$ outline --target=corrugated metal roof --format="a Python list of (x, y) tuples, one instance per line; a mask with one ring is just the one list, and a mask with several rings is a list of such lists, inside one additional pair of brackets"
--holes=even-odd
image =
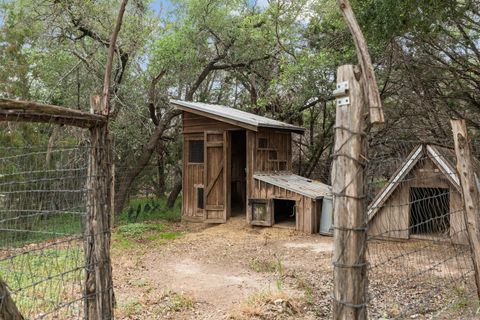
[(170, 100), (170, 103), (180, 107), (183, 111), (185, 108), (191, 111), (195, 111), (203, 113), (206, 116), (210, 115), (235, 121), (259, 128), (260, 127), (281, 129), (301, 133), (305, 132), (305, 128), (257, 115), (251, 113), (226, 106), (194, 102), (189, 102), (177, 100)]
[(325, 198), (332, 198), (332, 191), (330, 186), (322, 183), (318, 181), (313, 180), (300, 176), (287, 172), (286, 172), (272, 174), (270, 173), (255, 173), (253, 178), (278, 187), (283, 188), (310, 198), (316, 199)]

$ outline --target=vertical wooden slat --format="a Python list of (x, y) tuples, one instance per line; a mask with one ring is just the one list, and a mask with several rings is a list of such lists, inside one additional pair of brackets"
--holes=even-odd
[[(187, 169), (187, 163), (189, 155), (188, 156), (187, 140), (184, 134), (183, 139), (183, 161), (182, 165), (183, 171), (182, 179), (183, 181), (183, 185), (182, 190), (183, 188), (182, 207), (182, 215), (183, 217), (190, 216), (189, 212), (187, 212), (189, 197), (189, 192), (188, 188), (190, 188), (190, 185), (188, 183), (188, 175), (190, 174)], [(184, 112), (182, 118), (184, 122), (185, 115), (184, 117)]]

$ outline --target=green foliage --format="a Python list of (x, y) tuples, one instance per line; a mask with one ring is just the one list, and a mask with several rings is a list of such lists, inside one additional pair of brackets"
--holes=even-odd
[(29, 232), (21, 232), (3, 231), (0, 237), (0, 246), (21, 247), (27, 244), (37, 243), (57, 237), (55, 234), (63, 236), (81, 234), (83, 229), (83, 218), (78, 214), (73, 212), (70, 214), (66, 213), (59, 215), (54, 215), (46, 217), (40, 215), (34, 218), (26, 219), (18, 219), (15, 225), (15, 230), (29, 230)]
[(119, 226), (113, 234), (113, 247), (119, 247), (123, 249), (131, 249), (136, 247), (139, 245), (147, 243), (154, 242), (161, 244), (166, 242), (163, 240), (173, 240), (183, 235), (183, 233), (175, 230), (171, 231), (169, 226), (161, 223), (130, 223)]
[(178, 198), (173, 208), (169, 209), (165, 207), (166, 202), (166, 198), (160, 198), (156, 199), (150, 198), (145, 198), (143, 199), (136, 199), (132, 200), (123, 212), (115, 218), (117, 218), (116, 223), (120, 225), (128, 223), (133, 223), (152, 220), (165, 220), (171, 222), (177, 222), (181, 220), (181, 198)]
[(133, 298), (132, 298), (130, 299), (129, 299), (125, 302), (119, 305), (119, 308), (124, 312), (126, 316), (134, 316), (139, 314), (143, 309), (143, 307), (141, 303), (139, 303), (137, 299)]
[(121, 225), (123, 226), (118, 227), (117, 232), (126, 236), (133, 237), (137, 237), (143, 234), (148, 231), (162, 231), (164, 230), (164, 226), (160, 224), (155, 224), (135, 223), (130, 223), (132, 224)]
[(163, 298), (162, 296), (162, 300), (158, 302), (158, 306), (155, 310), (155, 314), (162, 314), (174, 312), (178, 312), (189, 309), (193, 308), (195, 304), (195, 300), (182, 293), (172, 292), (167, 293)]
[(276, 257), (274, 260), (270, 259), (256, 258), (251, 260), (249, 264), (250, 269), (256, 272), (262, 273), (266, 272), (267, 273), (277, 273), (277, 278), (275, 282), (277, 291), (281, 291), (283, 287), (283, 282), (284, 274), (283, 265), (280, 258)]

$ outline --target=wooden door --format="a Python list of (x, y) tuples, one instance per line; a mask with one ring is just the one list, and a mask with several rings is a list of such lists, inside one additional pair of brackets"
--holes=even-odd
[(208, 223), (225, 223), (229, 214), (229, 197), (228, 168), (229, 164), (228, 149), (228, 136), (227, 132), (208, 131), (204, 133), (205, 162), (204, 175), (204, 182), (205, 186), (204, 197), (205, 210), (204, 221)]
[(249, 202), (250, 205), (248, 210), (250, 210), (249, 215), (249, 220), (251, 225), (264, 226), (273, 226), (273, 200), (257, 199), (250, 199)]

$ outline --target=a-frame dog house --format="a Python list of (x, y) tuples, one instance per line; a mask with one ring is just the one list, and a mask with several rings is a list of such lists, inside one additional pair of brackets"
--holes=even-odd
[(432, 145), (418, 145), (410, 154), (373, 200), (368, 209), (369, 237), (378, 237), (406, 239), (413, 238), (436, 239), (448, 239), (456, 243), (467, 243), (467, 238), (463, 213), (463, 205), (459, 180), (455, 168), (455, 155), (453, 151), (445, 148)]

